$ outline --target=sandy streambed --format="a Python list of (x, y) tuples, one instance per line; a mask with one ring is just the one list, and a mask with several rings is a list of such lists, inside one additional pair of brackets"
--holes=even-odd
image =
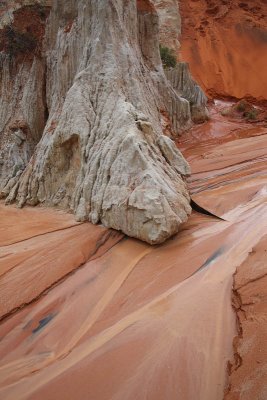
[[(236, 272), (234, 286), (240, 285), (238, 275), (254, 251), (260, 259), (254, 265), (260, 272), (253, 271), (259, 282), (266, 272), (267, 266), (262, 260), (266, 256), (263, 241), (267, 233), (266, 163), (264, 158), (267, 153), (267, 129), (258, 126), (258, 136), (254, 127), (229, 124), (214, 115), (211, 122), (188, 133), (180, 145), (192, 166), (193, 173), (189, 183), (194, 200), (220, 218), (212, 217), (194, 212), (179, 234), (161, 246), (153, 247), (105, 229), (87, 224), (76, 224), (70, 215), (44, 210), (32, 209), (18, 210), (0, 205), (1, 224), (4, 228), (0, 230), (0, 293), (2, 320), (0, 327), (0, 398), (5, 400), (32, 399), (70, 400), (79, 399), (110, 400), (142, 399), (221, 400), (228, 385), (228, 371), (231, 371), (229, 396), (233, 390), (241, 397), (229, 397), (245, 399), (246, 387), (242, 386), (247, 375), (238, 375), (241, 368), (236, 359), (251, 353), (240, 350), (244, 336), (240, 335), (241, 317), (236, 321), (239, 308), (232, 309), (233, 290), (233, 276)], [(266, 305), (257, 296), (262, 320), (265, 325)], [(263, 373), (256, 376), (262, 391), (266, 390)], [(267, 368), (267, 360), (260, 357), (261, 371)], [(249, 326), (246, 331), (249, 336), (254, 329)], [(233, 339), (238, 333), (234, 348)], [(233, 367), (227, 368), (230, 359)], [(204, 136), (201, 140), (201, 128)]]

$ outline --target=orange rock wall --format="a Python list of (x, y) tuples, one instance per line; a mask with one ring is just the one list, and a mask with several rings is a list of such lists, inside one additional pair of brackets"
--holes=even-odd
[(267, 98), (267, 76), (266, 72), (267, 50), (267, 2), (260, 0), (231, 0), (179, 0), (182, 21), (181, 52), (181, 58), (189, 63), (193, 76), (206, 92), (212, 97), (234, 97), (238, 98), (251, 97), (261, 100)]

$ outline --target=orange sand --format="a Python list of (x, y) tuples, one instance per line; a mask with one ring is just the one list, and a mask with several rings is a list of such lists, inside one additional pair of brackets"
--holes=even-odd
[(1, 203), (0, 208), (1, 222), (0, 243), (4, 244), (0, 249), (0, 291), (1, 295), (0, 310), (0, 319), (22, 305), (29, 303), (62, 278), (83, 264), (87, 261), (101, 255), (108, 248), (112, 246), (123, 237), (120, 233), (102, 227), (89, 224), (77, 224), (72, 215), (38, 208), (32, 209), (26, 208), (20, 211), (14, 207), (6, 207)]

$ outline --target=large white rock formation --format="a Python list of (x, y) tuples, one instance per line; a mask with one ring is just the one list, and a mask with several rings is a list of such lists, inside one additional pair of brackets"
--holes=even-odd
[[(189, 174), (189, 167), (172, 140), (162, 133), (162, 115), (168, 115), (176, 135), (191, 124), (190, 102), (178, 95), (164, 75), (159, 54), (158, 29), (158, 16), (150, 0), (127, 1), (123, 0), (100, 0), (96, 1), (78, 0), (56, 0), (52, 2), (29, 1), (8, 11), (11, 19), (0, 31), (0, 71), (0, 192), (7, 202), (17, 201), (18, 206), (43, 204), (73, 211), (79, 220), (87, 220), (120, 230), (129, 235), (153, 244), (162, 242), (178, 231), (180, 224), (186, 221), (190, 213), (189, 196), (183, 177)], [(7, 28), (12, 30), (13, 35), (10, 39)], [(35, 18), (28, 18), (32, 12)]]

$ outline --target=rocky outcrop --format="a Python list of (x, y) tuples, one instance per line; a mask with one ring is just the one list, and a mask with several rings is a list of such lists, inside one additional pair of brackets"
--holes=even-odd
[[(31, 33), (34, 40), (30, 49), (28, 42), (10, 55), (10, 45), (3, 40), (6, 27), (1, 30), (2, 47), (1, 60), (3, 68), (0, 82), (1, 92), (1, 152), (0, 181), (1, 195), (9, 202), (16, 201), (21, 207), (25, 204), (55, 206), (73, 211), (78, 220), (87, 220), (120, 230), (129, 235), (153, 243), (160, 243), (176, 232), (190, 213), (189, 197), (183, 178), (189, 171), (188, 165), (170, 138), (163, 135), (161, 123), (162, 113), (168, 114), (172, 125), (172, 130), (176, 135), (191, 124), (190, 102), (177, 94), (165, 77), (160, 60), (158, 42), (158, 17), (154, 7), (150, 1), (124, 2), (118, 0), (90, 2), (83, 0), (65, 2), (58, 0), (50, 7), (49, 3), (40, 3), (14, 8), (9, 26), (16, 34), (15, 45)], [(36, 18), (18, 18), (30, 12), (40, 13), (38, 29), (34, 29)], [(43, 27), (49, 9), (45, 33)]]
[(207, 98), (206, 96), (198, 84), (193, 80), (189, 70), (189, 64), (184, 62), (179, 62), (175, 68), (165, 71), (167, 77), (178, 94), (189, 101), (191, 112), (192, 118), (195, 123), (199, 123), (203, 122), (208, 119), (209, 115), (207, 107)]
[(181, 34), (181, 20), (179, 10), (179, 5), (177, 0), (152, 0), (156, 8), (157, 12), (159, 16), (160, 34), (160, 43), (167, 47), (171, 49), (176, 53), (177, 57), (179, 57), (179, 53), (180, 45), (179, 39)]
[(2, 196), (7, 194), (27, 166), (35, 147), (42, 135), (46, 120), (45, 77), (45, 64), (41, 58), (41, 48), (45, 30), (45, 23), (48, 12), (48, 8), (34, 3), (21, 7), (15, 2), (7, 7), (2, 7), (1, 11), (0, 54), (0, 188), (3, 189)]
[(177, 0), (152, 0), (155, 6), (159, 16), (160, 42), (163, 46), (170, 48), (176, 56), (178, 62), (175, 68), (169, 69), (165, 69), (165, 73), (168, 79), (178, 94), (180, 96), (188, 100), (190, 105), (192, 118), (195, 123), (200, 123), (208, 119), (209, 115), (207, 107), (207, 98), (200, 86), (195, 82), (191, 75), (188, 63), (182, 62), (180, 60), (180, 46), (179, 39), (181, 36), (181, 20), (179, 10), (179, 4)]

